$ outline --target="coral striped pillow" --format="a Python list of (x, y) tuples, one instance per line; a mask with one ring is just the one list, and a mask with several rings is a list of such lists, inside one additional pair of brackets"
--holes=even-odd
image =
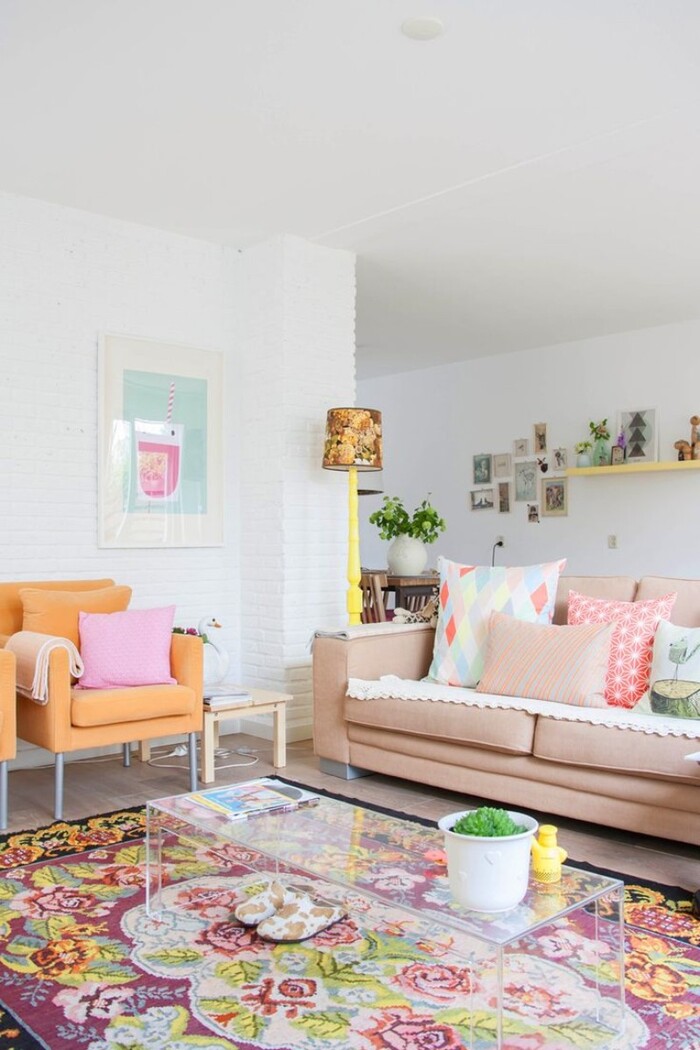
[(491, 615), (483, 675), (476, 691), (500, 695), (525, 697), (587, 707), (607, 707), (604, 694), (613, 625), (558, 626), (525, 622), (494, 611)]

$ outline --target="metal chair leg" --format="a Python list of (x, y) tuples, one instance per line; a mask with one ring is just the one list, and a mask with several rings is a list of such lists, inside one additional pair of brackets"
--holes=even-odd
[(6, 759), (0, 763), (0, 830), (6, 830), (8, 822), (8, 764)]
[(130, 743), (123, 743), (123, 763), (124, 767), (130, 767), (131, 763), (131, 747)]
[(198, 785), (197, 754), (197, 748), (196, 733), (192, 732), (188, 736), (189, 763), (190, 779), (190, 792), (196, 792)]
[(64, 753), (58, 753), (55, 755), (54, 786), (54, 816), (57, 821), (63, 819), (63, 791), (64, 769)]

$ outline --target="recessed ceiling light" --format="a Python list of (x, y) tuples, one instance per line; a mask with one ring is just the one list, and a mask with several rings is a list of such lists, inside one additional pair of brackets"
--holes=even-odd
[(444, 25), (439, 19), (431, 17), (424, 17), (420, 18), (413, 18), (405, 20), (400, 27), (403, 34), (411, 39), (418, 40), (431, 40), (441, 35), (444, 31)]

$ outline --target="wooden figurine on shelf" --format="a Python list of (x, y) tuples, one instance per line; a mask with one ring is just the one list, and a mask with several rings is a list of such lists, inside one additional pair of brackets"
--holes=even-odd
[(690, 442), (680, 440), (675, 442), (674, 447), (678, 452), (678, 461), (688, 461), (692, 459), (700, 459), (700, 415), (694, 415), (690, 417), (691, 431)]

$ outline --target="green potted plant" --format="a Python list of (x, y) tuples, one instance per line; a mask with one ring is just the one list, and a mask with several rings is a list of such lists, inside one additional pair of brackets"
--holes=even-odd
[(400, 498), (385, 496), (381, 507), (370, 515), (369, 522), (377, 526), (382, 539), (392, 541), (387, 553), (388, 566), (391, 573), (404, 576), (420, 574), (425, 568), (427, 561), (427, 553), (425, 545), (435, 542), (440, 532), (445, 531), (446, 525), (444, 520), (426, 498), (416, 507), (410, 516)]
[(538, 822), (526, 814), (493, 807), (482, 807), (446, 815), (437, 822), (444, 834), (448, 863), (448, 874), (451, 894), (458, 903), (477, 911), (494, 913), (509, 910), (521, 902), (527, 891), (532, 840), (538, 828)]
[(576, 452), (577, 458), (576, 462), (578, 467), (586, 467), (591, 466), (591, 458), (592, 442), (588, 440), (584, 440), (575, 444), (574, 451)]

